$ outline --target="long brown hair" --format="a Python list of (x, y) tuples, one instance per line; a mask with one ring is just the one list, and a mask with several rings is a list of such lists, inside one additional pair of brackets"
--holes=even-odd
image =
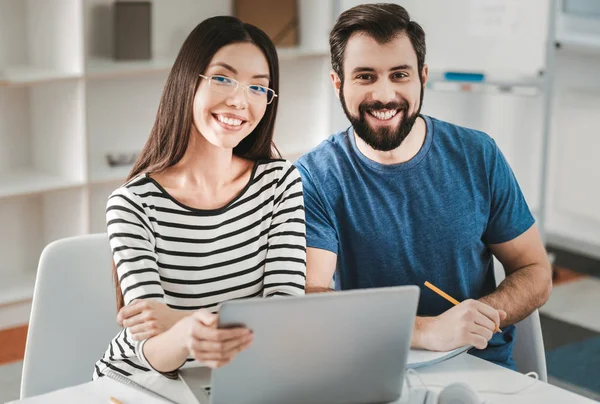
[[(264, 54), (268, 62), (270, 79), (269, 87), (279, 93), (279, 63), (276, 49), (270, 38), (261, 30), (253, 25), (244, 23), (235, 17), (220, 16), (207, 19), (197, 25), (184, 42), (180, 50), (167, 79), (161, 98), (154, 124), (148, 139), (128, 176), (128, 181), (141, 173), (156, 173), (174, 165), (183, 157), (189, 143), (193, 122), (193, 102), (199, 81), (199, 75), (204, 73), (210, 62), (219, 49), (229, 44), (247, 42), (255, 44)], [(255, 129), (233, 149), (234, 155), (252, 160), (276, 158), (279, 154), (273, 143), (273, 133), (279, 97), (275, 97), (273, 101), (269, 104), (262, 119)], [(124, 306), (124, 298), (121, 290), (116, 267), (113, 261), (113, 278), (115, 283), (118, 311)]]

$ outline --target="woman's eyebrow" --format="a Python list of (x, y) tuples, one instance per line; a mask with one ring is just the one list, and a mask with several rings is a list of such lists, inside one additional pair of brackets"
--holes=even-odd
[(230, 71), (235, 74), (238, 74), (238, 71), (234, 68), (226, 63), (222, 62), (218, 62), (211, 64), (209, 67), (219, 66), (224, 68)]
[[(218, 66), (222, 67), (230, 71), (235, 74), (238, 74), (238, 70), (228, 64), (223, 62), (217, 62), (212, 64), (208, 67)], [(270, 80), (270, 76), (267, 74), (258, 74), (260, 75), (255, 75), (251, 78), (256, 79), (260, 79), (264, 78), (265, 79)]]

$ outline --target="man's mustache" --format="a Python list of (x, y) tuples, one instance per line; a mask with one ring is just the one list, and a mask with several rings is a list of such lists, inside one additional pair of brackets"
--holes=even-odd
[(359, 112), (362, 113), (369, 111), (386, 110), (408, 110), (408, 104), (406, 101), (402, 102), (392, 101), (384, 104), (383, 102), (379, 101), (371, 101), (367, 102), (364, 102), (359, 105)]

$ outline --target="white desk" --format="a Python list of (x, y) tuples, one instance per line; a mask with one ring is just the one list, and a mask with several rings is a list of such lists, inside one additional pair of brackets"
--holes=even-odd
[[(428, 385), (439, 385), (444, 386), (456, 382), (464, 382), (477, 391), (482, 398), (494, 404), (514, 403), (533, 404), (561, 403), (568, 404), (589, 404), (598, 402), (557, 387), (525, 376), (521, 374), (498, 366), (468, 354), (464, 354), (427, 368), (417, 369), (421, 378)], [(509, 392), (519, 390), (533, 383), (530, 387), (518, 394), (509, 395), (484, 393), (480, 391), (489, 390)], [(419, 384), (415, 376), (409, 376), (412, 385)], [(441, 388), (432, 388), (430, 389), (439, 392)]]
[[(540, 381), (536, 381), (519, 373), (508, 370), (467, 354), (463, 354), (444, 362), (425, 368), (418, 369), (418, 374), (431, 391), (440, 391), (441, 387), (456, 382), (464, 382), (479, 392), (480, 396), (488, 402), (495, 404), (513, 403), (540, 404), (556, 403), (565, 404), (591, 404), (597, 402)], [(13, 402), (23, 404), (61, 404), (66, 403), (107, 404), (111, 395), (126, 404), (138, 403), (157, 404), (164, 404), (163, 400), (158, 400), (106, 378), (96, 381), (40, 396)], [(182, 404), (198, 404), (182, 381), (169, 380), (157, 374), (145, 374), (135, 378), (140, 384), (151, 385), (154, 390)], [(486, 390), (509, 392), (519, 390), (527, 386), (531, 386), (519, 394), (507, 395), (480, 392)], [(411, 385), (418, 386), (419, 382), (416, 376), (408, 375)]]

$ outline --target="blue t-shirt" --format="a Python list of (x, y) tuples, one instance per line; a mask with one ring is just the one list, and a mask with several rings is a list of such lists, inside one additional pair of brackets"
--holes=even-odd
[[(425, 141), (417, 155), (407, 162), (394, 165), (383, 165), (370, 160), (357, 149), (352, 128), (332, 136), (296, 162), (303, 181), (306, 214), (307, 246), (331, 251), (337, 254), (336, 289), (370, 288), (403, 285), (419, 285), (422, 290), (417, 313), (421, 316), (437, 316), (452, 307), (450, 303), (423, 286), (425, 281), (429, 281), (459, 301), (470, 298), (477, 299), (494, 291), (496, 287), (492, 256), (487, 245), (509, 241), (522, 234), (535, 223), (512, 170), (493, 139), (481, 132), (461, 127), (423, 115), (427, 128)], [(515, 329), (513, 325), (494, 335), (485, 351), (471, 350), (474, 355), (513, 369), (512, 351)]]

